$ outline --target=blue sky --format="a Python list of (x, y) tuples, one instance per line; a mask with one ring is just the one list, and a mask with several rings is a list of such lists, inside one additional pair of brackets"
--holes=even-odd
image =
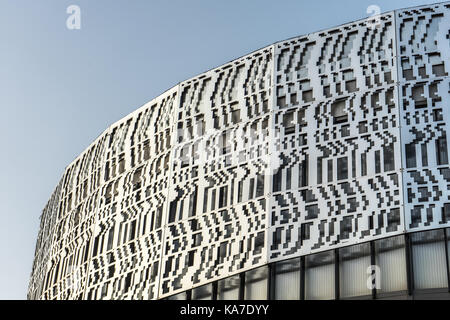
[[(277, 41), (327, 28), (366, 17), (368, 5), (378, 5), (382, 12), (400, 8), (437, 2), (422, 0), (339, 0), (281, 0), (277, 1), (255, 0), (73, 0), (0, 0), (0, 143), (2, 148), (0, 162), (0, 299), (25, 299), (39, 225), (41, 211), (57, 184), (66, 166), (111, 124), (183, 80)], [(68, 5), (78, 5), (81, 10), (81, 30), (68, 30), (66, 26)]]

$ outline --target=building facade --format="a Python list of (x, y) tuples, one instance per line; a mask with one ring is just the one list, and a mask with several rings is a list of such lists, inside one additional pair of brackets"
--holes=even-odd
[(438, 4), (399, 10), (273, 44), (181, 83), (111, 126), (69, 165), (42, 214), (28, 295), (29, 299), (313, 299), (449, 297), (450, 195), (450, 174), (447, 133), (450, 129), (450, 1)]

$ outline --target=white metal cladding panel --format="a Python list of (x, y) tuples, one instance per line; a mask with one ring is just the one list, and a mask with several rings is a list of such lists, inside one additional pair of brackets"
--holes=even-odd
[(273, 52), (273, 47), (268, 47), (180, 84), (180, 103), (175, 115), (173, 145), (168, 211), (164, 236), (164, 254), (162, 262), (160, 297), (162, 297), (267, 263), (266, 254), (267, 205), (270, 176), (264, 176), (264, 169), (269, 167), (269, 141)]
[(173, 112), (178, 100), (178, 91), (176, 87), (135, 112), (130, 116), (111, 128), (108, 137), (104, 184), (100, 191), (102, 196), (97, 209), (97, 216), (90, 254), (89, 275), (85, 297), (89, 299), (156, 299), (158, 293), (163, 227), (165, 216), (169, 179), (169, 159), (172, 148), (171, 141), (173, 117)]
[(36, 248), (40, 251), (50, 252), (41, 263), (45, 269), (34, 267), (33, 274), (40, 270), (42, 282), (39, 286), (30, 286), (29, 298), (59, 299), (100, 298), (110, 298), (115, 299), (138, 298), (148, 299), (157, 298), (159, 266), (162, 238), (162, 224), (168, 188), (168, 159), (171, 147), (170, 128), (173, 107), (176, 103), (178, 86), (144, 106), (109, 128), (81, 155), (68, 167), (54, 196), (44, 212), (43, 217), (53, 229), (49, 232), (42, 227), (39, 238), (49, 238), (45, 249)]
[(450, 168), (448, 164), (448, 159), (440, 162), (437, 153), (437, 145), (439, 141), (446, 143), (447, 151), (450, 134), (450, 111), (449, 107), (450, 93), (449, 71), (450, 67), (450, 2), (447, 3), (417, 8), (401, 10), (396, 12), (398, 36), (398, 55), (400, 90), (400, 102), (403, 169), (406, 230), (415, 231), (446, 226), (450, 224), (450, 207), (447, 212), (443, 211), (446, 203), (450, 206), (449, 192), (450, 186)]
[[(275, 144), (281, 159), (281, 164), (273, 182), (274, 186), (270, 209), (269, 257), (271, 261), (285, 259), (403, 232), (400, 139), (398, 112), (398, 90), (397, 86), (394, 13), (386, 13), (377, 23), (365, 20), (355, 22), (335, 29), (320, 32), (278, 43), (275, 47), (275, 103), (274, 120)], [(385, 166), (384, 161), (393, 156), (392, 165)], [(346, 169), (340, 175), (338, 171), (342, 166)], [(391, 146), (390, 153), (383, 148)]]

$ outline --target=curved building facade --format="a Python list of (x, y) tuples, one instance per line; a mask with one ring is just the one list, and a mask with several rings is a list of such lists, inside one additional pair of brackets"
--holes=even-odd
[(28, 295), (29, 299), (310, 299), (449, 297), (450, 181), (447, 133), (450, 129), (450, 2), (438, 4), (394, 11), (375, 17), (276, 43), (181, 83), (111, 126), (69, 165), (42, 214)]

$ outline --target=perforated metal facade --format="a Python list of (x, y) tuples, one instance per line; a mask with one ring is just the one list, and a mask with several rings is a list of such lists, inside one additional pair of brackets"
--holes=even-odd
[(270, 263), (410, 232), (450, 226), (450, 175), (447, 134), (450, 128), (450, 86), (448, 74), (450, 67), (450, 7), (447, 3), (388, 12), (377, 18), (358, 21), (335, 28), (279, 42), (181, 83), (110, 127), (68, 167), (42, 214), (28, 297), (34, 299), (155, 299), (165, 297)]

